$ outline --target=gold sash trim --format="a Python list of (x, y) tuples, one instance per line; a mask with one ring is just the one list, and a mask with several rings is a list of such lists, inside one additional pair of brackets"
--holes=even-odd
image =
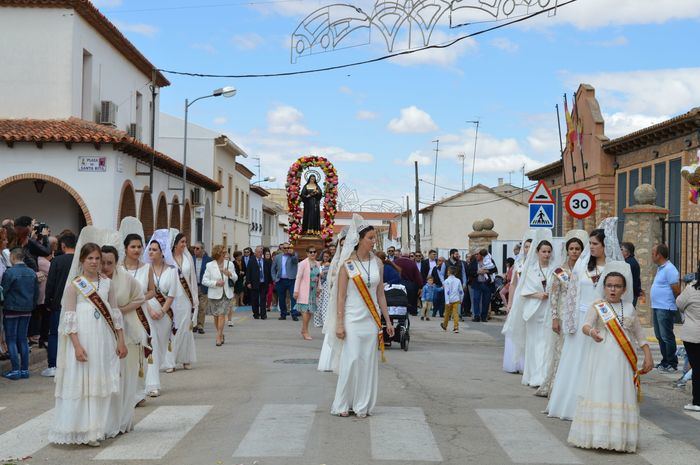
[(638, 401), (641, 401), (642, 396), (641, 391), (640, 375), (637, 366), (638, 362), (638, 358), (633, 346), (623, 329), (620, 323), (616, 313), (610, 304), (604, 301), (598, 301), (593, 305), (597, 312), (609, 331), (612, 335), (628, 361), (634, 374), (633, 380), (636, 388)]
[(100, 313), (111, 330), (116, 340), (118, 341), (118, 334), (116, 329), (109, 309), (98, 293), (96, 289), (88, 279), (81, 275), (75, 278), (72, 282), (76, 288), (93, 306)]
[(381, 361), (386, 362), (385, 353), (385, 348), (383, 334), (383, 329), (379, 312), (372, 299), (366, 284), (361, 275), (360, 271), (352, 260), (347, 260), (345, 263), (345, 267), (349, 277), (353, 281), (375, 322), (379, 331), (378, 333), (379, 349), (381, 353)]
[[(191, 315), (193, 316), (195, 312), (193, 295), (189, 286), (180, 268), (178, 266), (178, 277), (181, 284), (190, 303), (191, 307)], [(193, 328), (193, 323), (194, 322), (190, 321), (190, 330), (194, 329)]]

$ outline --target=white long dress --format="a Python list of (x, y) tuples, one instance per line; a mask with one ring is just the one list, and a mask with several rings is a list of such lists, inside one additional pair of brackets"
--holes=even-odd
[[(125, 335), (129, 352), (127, 356), (124, 360), (127, 366), (126, 369), (130, 372), (135, 372), (140, 373), (135, 382), (128, 385), (132, 392), (124, 392), (122, 397), (126, 400), (133, 395), (134, 406), (145, 398), (146, 362), (144, 358), (144, 349), (148, 336), (135, 311), (128, 314), (125, 318)], [(122, 264), (121, 271), (130, 274), (139, 284), (144, 295), (148, 292), (149, 274), (150, 267), (146, 264), (140, 263), (136, 270), (127, 270)], [(147, 318), (150, 316), (144, 303), (142, 309)], [(137, 328), (136, 334), (128, 329), (131, 327)]]
[[(196, 351), (194, 337), (191, 327), (193, 321), (192, 308), (192, 304), (186, 294), (183, 286), (179, 280), (177, 269), (175, 269), (176, 286), (177, 290), (175, 298), (172, 306), (175, 318), (177, 332), (172, 341), (172, 351), (167, 353), (167, 368), (173, 368), (178, 364), (190, 364), (196, 362)], [(191, 265), (190, 261), (183, 257), (182, 274), (187, 279), (191, 273)], [(192, 284), (188, 281), (189, 289), (196, 294), (197, 291), (197, 283)]]
[[(166, 314), (160, 319), (156, 320), (152, 318), (149, 312), (145, 312), (151, 328), (151, 344), (153, 351), (150, 359), (148, 360), (146, 372), (145, 388), (147, 392), (161, 389), (160, 376), (160, 370), (167, 367), (167, 356), (169, 349), (172, 326), (172, 320)], [(166, 298), (175, 296), (177, 291), (177, 277), (175, 269), (171, 267), (166, 267), (160, 277), (153, 273), (153, 278), (155, 286)], [(162, 307), (155, 297), (148, 301), (148, 305), (157, 312), (161, 312)], [(148, 270), (152, 269), (149, 265)]]
[[(516, 356), (516, 349), (509, 335), (505, 335), (503, 359), (503, 363), (502, 367), (503, 371), (510, 373), (522, 373), (524, 369), (524, 357), (520, 357)], [(522, 272), (523, 264), (521, 260), (514, 266), (516, 267), (513, 273), (514, 277), (516, 275), (520, 278)], [(515, 286), (511, 286), (510, 292), (512, 292), (514, 297), (517, 291), (517, 287), (520, 283), (519, 279), (518, 280)], [(509, 319), (513, 312), (511, 311), (508, 316)]]
[[(371, 314), (352, 280), (348, 281), (344, 320), (345, 331), (346, 335), (340, 357), (339, 374), (334, 401), (331, 410), (331, 414), (340, 414), (351, 410), (360, 415), (371, 414), (377, 400), (379, 355), (378, 348), (378, 328)], [(358, 266), (363, 280), (367, 283), (369, 269), (369, 291), (376, 307), (379, 311), (379, 307), (376, 296), (377, 287), (380, 283), (379, 263), (375, 258), (361, 262), (364, 267)]]
[[(570, 444), (584, 448), (597, 448), (627, 452), (636, 452), (639, 436), (639, 409), (636, 390), (633, 379), (634, 373), (622, 350), (604, 324), (595, 309), (591, 308), (587, 314), (585, 322), (598, 330), (604, 340), (598, 344), (593, 341), (587, 354), (581, 379), (582, 384), (579, 391), (579, 398), (568, 438)], [(624, 305), (624, 318), (623, 327), (626, 334), (635, 350), (648, 343), (631, 301)], [(612, 304), (616, 312), (620, 316), (620, 304)]]
[[(84, 296), (78, 293), (73, 285), (69, 284), (66, 289), (66, 305), (62, 308), (57, 361), (57, 371), (55, 381), (55, 404), (53, 425), (48, 435), (50, 442), (58, 444), (85, 444), (92, 441), (100, 441), (117, 435), (120, 431), (120, 360), (116, 352), (117, 341), (113, 332), (104, 318)], [(110, 292), (111, 279), (102, 278), (97, 282), (92, 282), (102, 300), (107, 304), (116, 329), (123, 329), (123, 322), (121, 312), (117, 308), (114, 296)], [(74, 348), (69, 335), (76, 332), (80, 343), (87, 355), (87, 362), (77, 362)], [(71, 308), (73, 301), (75, 306)]]
[[(575, 333), (565, 333), (561, 357), (550, 395), (546, 411), (549, 417), (555, 417), (565, 420), (572, 420), (575, 413), (579, 386), (582, 375), (582, 366), (585, 356), (591, 345), (591, 339), (579, 332), (585, 321), (585, 317), (593, 302), (599, 298), (591, 275), (596, 276), (595, 271), (574, 278), (579, 280), (580, 296), (576, 329)], [(603, 268), (599, 266), (597, 270), (598, 277)]]
[(525, 338), (524, 368), (521, 384), (538, 387), (544, 382), (547, 371), (547, 330), (552, 331), (546, 325), (547, 314), (551, 312), (551, 307), (548, 299), (539, 299), (529, 296), (537, 292), (546, 292), (546, 279), (551, 277), (550, 267), (539, 268), (532, 270), (522, 288), (522, 304), (525, 308), (523, 317), (526, 318), (525, 325), (526, 340)]
[[(321, 297), (321, 302), (325, 301), (325, 308), (323, 308), (324, 303), (320, 305), (318, 314), (322, 316), (321, 328), (325, 324), (326, 316), (331, 299), (331, 292), (337, 289), (336, 287), (332, 286), (332, 278), (330, 275), (330, 271), (328, 271), (325, 280), (323, 280), (323, 285)], [(329, 341), (330, 335), (325, 334), (319, 358), (318, 371), (328, 372), (332, 371), (332, 348)], [(317, 317), (315, 313), (314, 318)]]

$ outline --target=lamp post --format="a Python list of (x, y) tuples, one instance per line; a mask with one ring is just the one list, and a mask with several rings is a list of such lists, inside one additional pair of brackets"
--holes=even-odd
[(253, 185), (264, 182), (272, 182), (276, 181), (276, 177), (272, 176), (268, 176), (263, 179), (251, 183), (249, 184)]
[(467, 121), (467, 123), (471, 123), (476, 125), (474, 148), (472, 167), (471, 180), (471, 187), (473, 187), (474, 183), (474, 175), (475, 163), (477, 144), (480, 121), (478, 120), (474, 120), (470, 121)]
[(184, 217), (186, 193), (187, 171), (187, 145), (188, 123), (188, 108), (197, 101), (208, 98), (223, 96), (228, 98), (236, 95), (237, 91), (234, 87), (227, 86), (225, 87), (214, 90), (211, 94), (199, 97), (191, 101), (185, 99), (184, 137), (183, 160), (183, 174), (182, 197), (183, 219)]

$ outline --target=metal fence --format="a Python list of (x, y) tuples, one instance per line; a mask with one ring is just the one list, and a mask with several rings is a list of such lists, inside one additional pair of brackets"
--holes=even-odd
[(669, 259), (678, 269), (682, 277), (688, 273), (693, 273), (696, 271), (700, 254), (700, 221), (693, 221), (671, 220), (661, 219), (662, 229), (662, 242), (668, 244), (670, 253)]

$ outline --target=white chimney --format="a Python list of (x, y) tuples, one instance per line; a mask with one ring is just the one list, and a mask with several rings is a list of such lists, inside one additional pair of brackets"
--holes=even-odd
[(502, 186), (504, 183), (504, 178), (500, 177), (498, 179), (498, 186)]

